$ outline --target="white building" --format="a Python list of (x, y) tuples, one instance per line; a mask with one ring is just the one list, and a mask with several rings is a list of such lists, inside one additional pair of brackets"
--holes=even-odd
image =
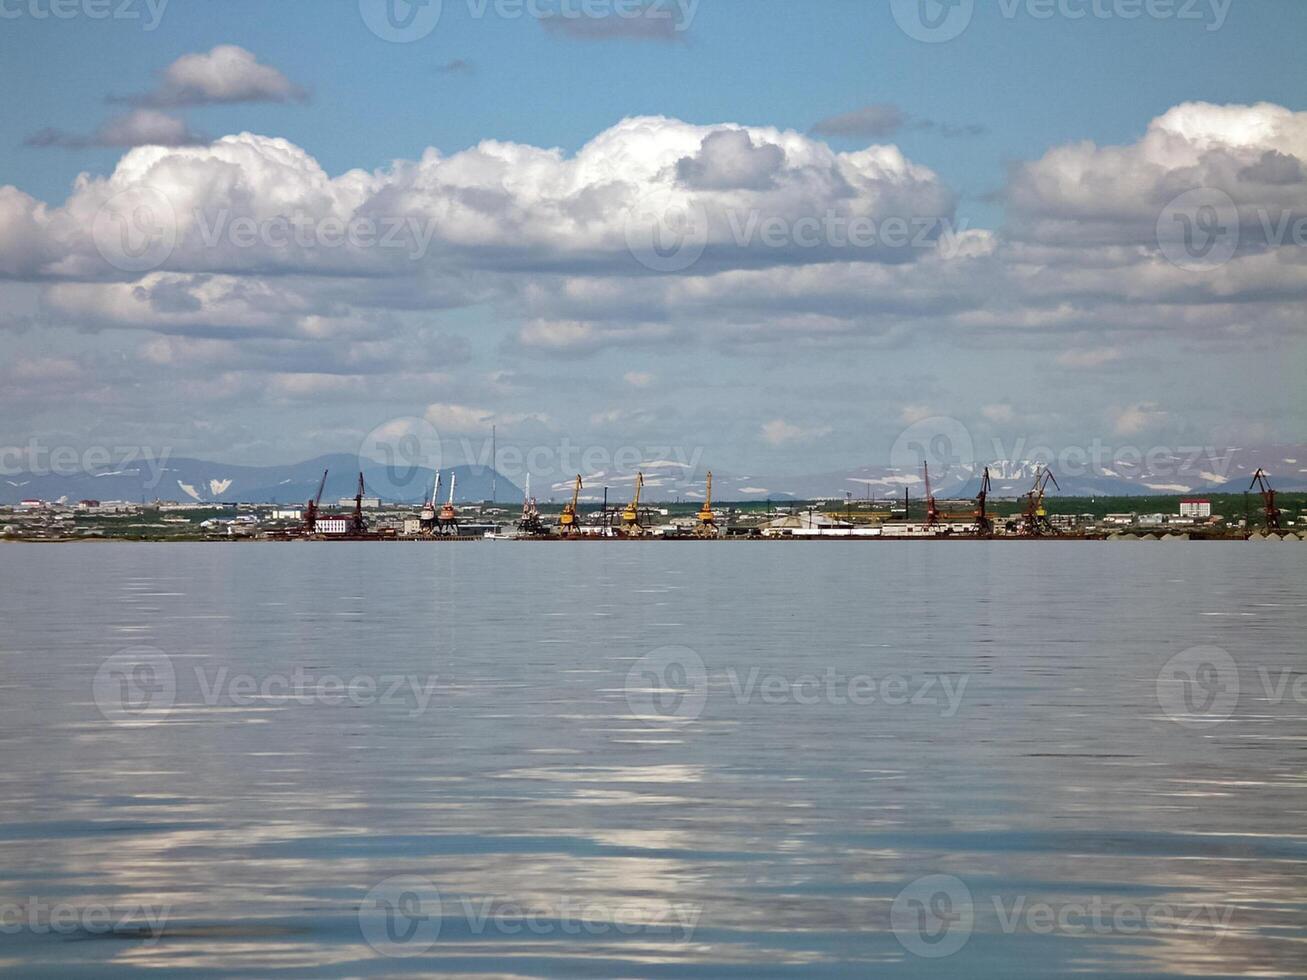
[(1200, 519), (1207, 519), (1211, 517), (1211, 500), (1195, 499), (1189, 499), (1180, 501), (1179, 516)]
[(274, 520), (293, 520), (297, 521), (302, 520), (303, 515), (301, 508), (285, 508), (279, 507), (273, 509), (271, 517)]
[(327, 535), (344, 535), (348, 533), (350, 520), (344, 517), (320, 517), (316, 519), (315, 528), (317, 533)]

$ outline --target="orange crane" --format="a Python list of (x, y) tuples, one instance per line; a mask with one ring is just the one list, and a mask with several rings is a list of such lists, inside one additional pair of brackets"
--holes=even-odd
[(705, 538), (715, 538), (720, 536), (712, 506), (713, 473), (708, 470), (706, 482), (706, 496), (705, 501), (697, 516), (698, 523), (695, 529), (695, 536)]
[(582, 477), (578, 474), (576, 478), (571, 501), (565, 505), (559, 520), (560, 534), (567, 537), (576, 536), (580, 533), (578, 508), (579, 496), (583, 487)]
[(619, 532), (623, 537), (637, 538), (643, 536), (645, 530), (640, 521), (640, 499), (644, 483), (642, 471), (636, 478), (633, 500), (623, 511), (621, 515), (621, 526)]
[(1271, 486), (1268, 478), (1263, 469), (1259, 467), (1248, 490), (1258, 489), (1263, 499), (1266, 528), (1267, 532), (1277, 532), (1281, 530), (1281, 511), (1276, 505), (1276, 492)]
[(987, 499), (991, 489), (991, 481), (989, 469), (985, 466), (979, 491), (976, 497), (977, 508), (974, 514), (978, 533), (987, 537), (993, 535), (993, 522), (987, 511)]
[(1026, 505), (1021, 524), (1022, 533), (1027, 536), (1038, 537), (1052, 532), (1052, 527), (1047, 518), (1047, 513), (1044, 503), (1047, 486), (1051, 482), (1054, 487), (1061, 489), (1049, 468), (1043, 467), (1037, 473), (1034, 485), (1031, 491), (1024, 495)]
[(316, 531), (316, 525), (320, 504), (329, 470), (324, 470), (316, 495), (306, 503), (304, 525), (306, 534), (313, 535)]

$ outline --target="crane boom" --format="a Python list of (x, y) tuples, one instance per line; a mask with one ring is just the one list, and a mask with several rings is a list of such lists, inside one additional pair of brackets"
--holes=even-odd
[(324, 470), (316, 495), (306, 504), (305, 525), (307, 533), (312, 534), (316, 532), (316, 523), (322, 497), (329, 470)]
[(1276, 503), (1276, 492), (1272, 487), (1264, 470), (1259, 467), (1248, 490), (1258, 489), (1262, 496), (1266, 528), (1267, 532), (1278, 532), (1281, 528), (1281, 512)]
[(699, 537), (718, 537), (718, 530), (712, 506), (713, 484), (713, 472), (708, 471), (706, 479), (706, 492), (705, 501), (697, 516), (698, 524), (695, 529), (695, 535)]
[(624, 510), (621, 516), (622, 522), (622, 530), (625, 535), (631, 537), (637, 537), (643, 535), (643, 528), (640, 522), (640, 501), (644, 482), (642, 472), (638, 472), (636, 479), (633, 500)]
[(579, 525), (578, 510), (579, 496), (583, 487), (582, 475), (578, 474), (575, 480), (571, 501), (564, 508), (559, 520), (560, 532), (567, 536), (576, 533)]

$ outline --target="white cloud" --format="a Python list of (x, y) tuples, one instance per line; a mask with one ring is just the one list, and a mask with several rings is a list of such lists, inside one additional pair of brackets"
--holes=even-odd
[(655, 381), (655, 377), (652, 373), (644, 372), (630, 371), (623, 376), (626, 383), (634, 387), (641, 388), (649, 387)]
[(437, 403), (429, 406), (423, 417), (443, 435), (468, 435), (485, 433), (492, 425), (505, 426), (514, 426), (529, 422), (550, 425), (549, 417), (538, 413), (501, 413), (486, 409), (459, 404)]
[(1166, 423), (1169, 417), (1168, 413), (1159, 409), (1154, 402), (1135, 404), (1113, 412), (1114, 424), (1114, 432), (1120, 436), (1133, 436), (1157, 428)]
[(205, 138), (191, 131), (184, 120), (150, 108), (137, 108), (124, 115), (112, 118), (102, 125), (93, 136), (87, 137), (69, 134), (57, 129), (45, 129), (28, 138), (26, 145), (38, 147), (59, 147), (73, 149), (89, 147), (186, 146), (205, 142)]
[(276, 69), (259, 62), (250, 51), (235, 45), (216, 45), (209, 52), (184, 54), (163, 70), (158, 89), (136, 101), (161, 106), (224, 104), (246, 102), (280, 102), (303, 101), (307, 94)]

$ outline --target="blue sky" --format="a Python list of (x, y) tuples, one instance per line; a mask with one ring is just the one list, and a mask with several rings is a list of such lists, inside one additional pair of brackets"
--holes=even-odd
[[(107, 181), (131, 149), (95, 133), (144, 102), (206, 140), (243, 132), (288, 140), (334, 178), (355, 169), (387, 172), (435, 147), (444, 159), (486, 140), (573, 154), (629, 117), (663, 116), (703, 129), (656, 138), (697, 142), (714, 128), (751, 127), (751, 139), (661, 179), (696, 188), (709, 210), (763, 185), (729, 185), (780, 130), (836, 154), (892, 144), (911, 165), (930, 169), (935, 196), (901, 205), (988, 236), (975, 246), (1000, 270), (969, 269), (965, 287), (918, 261), (820, 262), (801, 252), (745, 259), (711, 250), (694, 268), (654, 279), (613, 264), (541, 271), (542, 253), (506, 258), (514, 243), (496, 239), (492, 264), (463, 239), (413, 275), (412, 296), (381, 298), (339, 267), (321, 277), (246, 262), (236, 280), (303, 315), (302, 295), (334, 303), (283, 331), (200, 294), (204, 282), (232, 274), (230, 259), (172, 270), (188, 280), (145, 278), (157, 312), (164, 287), (205, 309), (203, 316), (138, 322), (116, 311), (110, 288), (137, 280), (59, 264), (0, 266), (0, 328), (14, 357), (0, 443), (145, 444), (232, 462), (267, 462), (343, 448), (388, 419), (424, 415), (455, 443), (480, 421), (523, 443), (692, 447), (736, 472), (810, 472), (884, 460), (895, 437), (923, 417), (959, 418), (980, 442), (1087, 443), (1096, 438), (1152, 445), (1302, 441), (1301, 247), (1243, 252), (1217, 270), (1146, 272), (1155, 255), (1136, 235), (1158, 216), (1129, 209), (1191, 185), (1229, 190), (1249, 227), (1261, 211), (1298, 217), (1279, 190), (1242, 194), (1219, 183), (1231, 168), (1211, 162), (1213, 139), (1247, 167), (1270, 152), (1297, 159), (1307, 101), (1301, 61), (1307, 6), (1287, 0), (1150, 4), (1170, 16), (1125, 17), (1143, 0), (980, 2), (961, 36), (936, 44), (909, 38), (887, 4), (837, 0), (701, 0), (685, 28), (664, 37), (578, 37), (528, 16), (474, 15), (470, 0), (445, 0), (438, 25), (420, 41), (388, 44), (367, 29), (358, 2), (170, 0), (152, 31), (146, 0), (112, 0), (140, 18), (95, 20), (70, 0), (70, 18), (41, 17), (51, 0), (4, 0), (0, 31), (6, 110), (0, 124), (0, 183), (60, 209), (81, 173)], [(169, 64), (233, 44), (308, 97), (160, 95)], [(1085, 157), (1104, 172), (1100, 215), (1045, 155), (1063, 146), (1130, 147), (1131, 158)], [(1247, 106), (1245, 116), (1178, 126), (1193, 159), (1146, 144), (1151, 123), (1184, 103)], [(893, 107), (900, 123), (880, 132), (816, 137), (814, 125), (868, 107)], [(535, 206), (532, 195), (514, 189), (504, 222)], [(918, 194), (921, 179), (899, 173), (893, 194)], [(13, 222), (0, 227), (15, 251), (26, 248)], [(1255, 126), (1260, 103), (1289, 111)], [(878, 301), (860, 311), (858, 275)], [(814, 206), (796, 190), (778, 208)], [(1141, 171), (1157, 186), (1133, 186)]]

